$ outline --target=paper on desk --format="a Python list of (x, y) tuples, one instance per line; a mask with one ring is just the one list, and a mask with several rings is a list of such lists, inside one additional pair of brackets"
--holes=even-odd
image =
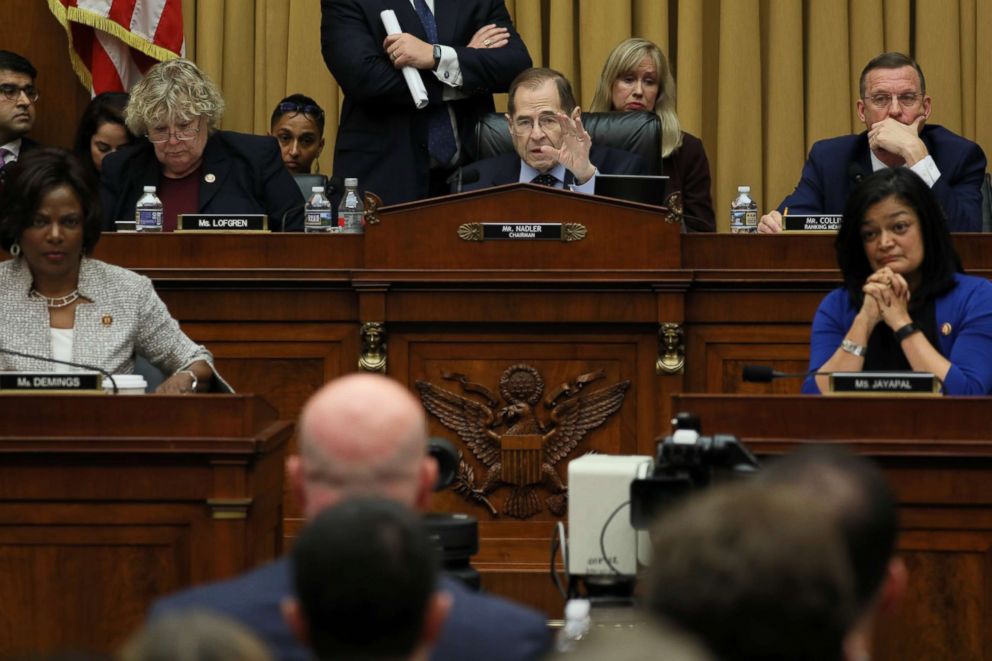
[[(428, 96), (417, 68), (406, 66), (401, 69), (417, 109), (422, 109), (428, 105)], [(388, 35), (398, 34), (402, 32), (395, 14), (394, 10), (385, 10), (380, 13), (381, 19)]]

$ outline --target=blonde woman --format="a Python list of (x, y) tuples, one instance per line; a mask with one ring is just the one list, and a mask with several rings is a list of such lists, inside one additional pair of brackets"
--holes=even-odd
[(607, 58), (590, 110), (594, 112), (618, 111), (623, 112), (645, 111), (656, 113), (661, 121), (662, 135), (661, 140), (662, 174), (669, 176), (669, 191), (682, 191), (686, 227), (690, 231), (715, 231), (715, 220), (710, 189), (711, 182), (709, 165), (701, 140), (683, 131), (676, 112), (675, 84), (665, 55), (657, 45), (647, 39), (631, 38), (619, 43)]

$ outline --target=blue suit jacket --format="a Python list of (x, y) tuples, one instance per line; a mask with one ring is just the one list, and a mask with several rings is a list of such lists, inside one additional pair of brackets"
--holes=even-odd
[[(432, 661), (506, 661), (538, 659), (547, 652), (551, 644), (550, 634), (542, 615), (527, 608), (496, 597), (474, 593), (454, 579), (442, 577), (440, 588), (453, 595), (453, 606), (431, 657)], [(312, 658), (310, 653), (297, 641), (284, 621), (280, 611), (280, 601), (291, 594), (291, 565), (287, 556), (230, 580), (198, 587), (160, 599), (152, 605), (149, 620), (182, 609), (195, 608), (216, 611), (235, 619), (258, 635), (267, 645), (276, 658), (285, 661), (306, 661)]]
[[(474, 169), (480, 173), (478, 181), (463, 186), (462, 190), (466, 191), (519, 182), (521, 161), (516, 152), (510, 152), (472, 163), (464, 168), (465, 170)], [(593, 145), (590, 151), (590, 160), (602, 174), (649, 174), (641, 158), (635, 154), (607, 147)], [(568, 172), (566, 177), (571, 178), (572, 174)], [(573, 182), (565, 181), (566, 185)]]
[[(401, 29), (427, 42), (427, 35), (409, 0), (322, 0), (321, 49), (326, 64), (345, 94), (335, 147), (333, 174), (342, 177), (358, 177), (360, 188), (377, 193), (387, 205), (428, 197), (430, 159), (427, 148), (429, 109), (443, 103), (444, 86), (432, 71), (420, 71), (429, 99), (429, 107), (417, 111), (401, 72), (393, 67), (382, 46), (386, 34), (379, 14), (384, 9), (394, 9)], [(455, 117), (463, 152), (472, 139), (477, 118), (494, 110), (492, 92), (506, 92), (514, 77), (532, 64), (526, 47), (514, 28), (503, 0), (434, 0), (439, 44), (455, 48), (463, 78), (461, 90), (468, 96), (447, 103)], [(510, 42), (501, 48), (483, 49), (466, 48), (475, 32), (487, 23), (509, 28)]]
[[(827, 213), (842, 214), (850, 192), (861, 178), (872, 172), (866, 131), (856, 135), (848, 135), (816, 142), (810, 152), (797, 187), (777, 208), (780, 212), (787, 206), (792, 213), (805, 214)], [(921, 137), (941, 174), (932, 189), (946, 214), (951, 231), (981, 231), (981, 188), (987, 161), (980, 146), (938, 125), (925, 125), (921, 133)]]
[[(283, 165), (278, 144), (274, 138), (226, 131), (217, 131), (210, 135), (204, 148), (198, 211), (204, 213), (266, 213), (269, 219), (269, 227), (274, 231), (302, 231), (304, 198), (292, 176)], [(115, 231), (114, 220), (134, 218), (134, 208), (146, 185), (158, 185), (162, 167), (154, 152), (154, 146), (145, 139), (135, 144), (109, 155), (104, 160), (101, 175), (101, 195), (104, 231)], [(206, 174), (214, 174), (213, 181), (205, 181)]]
[[(938, 330), (949, 324), (950, 334), (940, 333), (938, 351), (952, 363), (944, 383), (944, 393), (948, 395), (984, 395), (992, 393), (992, 283), (983, 278), (957, 274), (955, 287), (935, 301), (936, 323)], [(852, 306), (847, 289), (839, 288), (827, 295), (818, 308), (812, 326), (809, 370), (818, 370), (835, 352), (851, 326), (858, 311)], [(816, 394), (820, 393), (813, 376), (809, 376), (802, 387), (803, 393)]]

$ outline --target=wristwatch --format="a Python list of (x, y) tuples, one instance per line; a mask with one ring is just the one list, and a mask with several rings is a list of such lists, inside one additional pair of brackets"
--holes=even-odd
[(845, 338), (841, 344), (841, 349), (849, 353), (858, 357), (864, 357), (867, 351), (866, 347), (855, 343), (850, 340)]
[(434, 43), (433, 48), (433, 53), (434, 65), (431, 70), (436, 72), (440, 63), (442, 55), (442, 50), (440, 45)]
[(894, 331), (894, 336), (898, 343), (900, 343), (908, 337), (922, 330), (916, 326), (913, 322), (911, 322)]
[(190, 387), (189, 392), (196, 392), (198, 381), (196, 374), (192, 370), (184, 369), (176, 372), (176, 374), (186, 374), (190, 376), (192, 380), (192, 383)]

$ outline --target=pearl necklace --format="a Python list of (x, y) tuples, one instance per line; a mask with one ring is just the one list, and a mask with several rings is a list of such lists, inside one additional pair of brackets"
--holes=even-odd
[(48, 308), (54, 308), (54, 309), (66, 307), (76, 301), (80, 296), (78, 289), (77, 289), (66, 295), (61, 297), (49, 297), (42, 294), (32, 288), (29, 293), (29, 297), (45, 301)]

